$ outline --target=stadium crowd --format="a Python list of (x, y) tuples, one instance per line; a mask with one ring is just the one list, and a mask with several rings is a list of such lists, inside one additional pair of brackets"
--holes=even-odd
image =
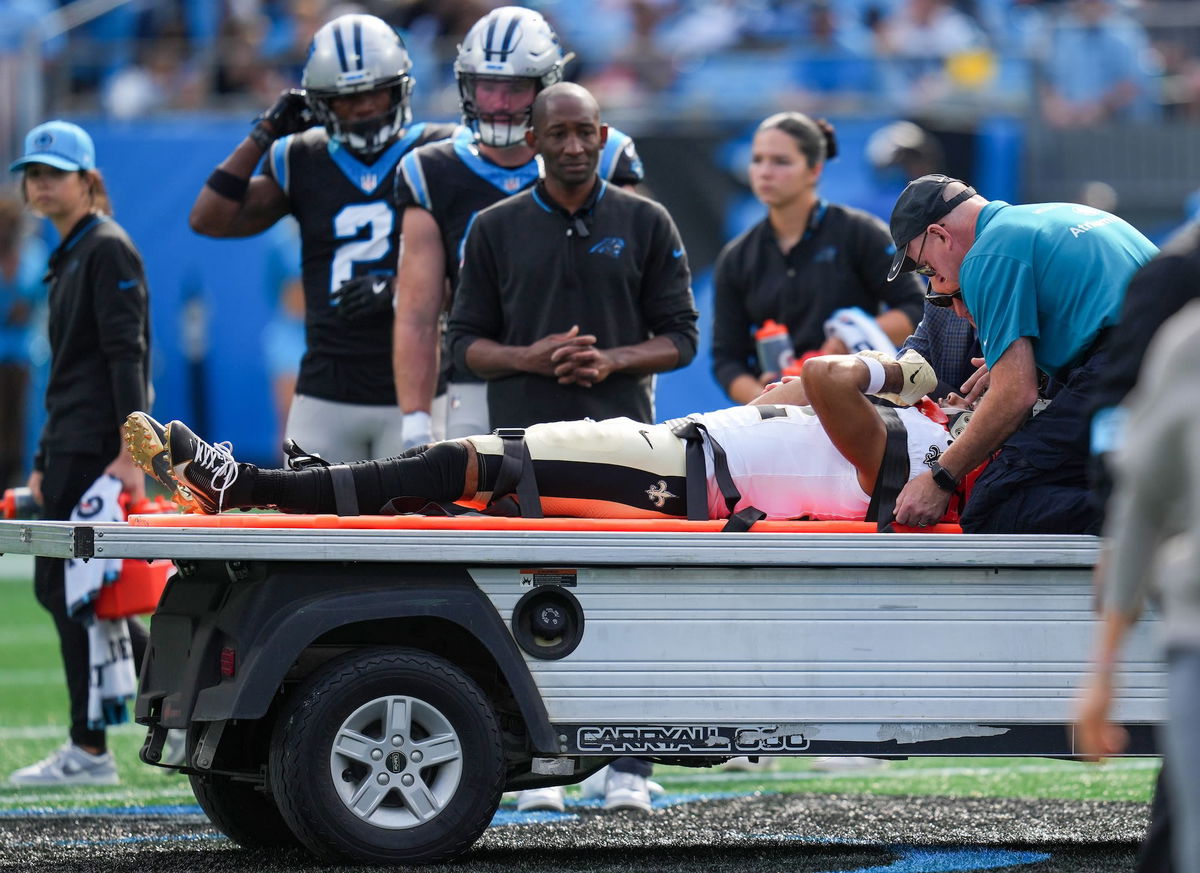
[[(979, 108), (1040, 112), (1053, 123), (1078, 127), (1108, 118), (1132, 119), (1200, 113), (1200, 17), (1192, 4), (1167, 0), (802, 0), (550, 0), (535, 4), (578, 56), (572, 76), (592, 90), (607, 108), (702, 109), (734, 88), (745, 97), (821, 112), (885, 105), (907, 111)], [(53, 104), (65, 112), (99, 102), (110, 115), (132, 118), (152, 112), (256, 106), (299, 78), (311, 37), (327, 18), (354, 10), (376, 15), (401, 31), (417, 60), (418, 108), (434, 118), (453, 112), (457, 98), (448, 70), (456, 46), (473, 22), (499, 3), (488, 0), (364, 0), (350, 3), (333, 0), (163, 0), (125, 3), (63, 34), (50, 16), (60, 4), (52, 0), (19, 0), (0, 7), (0, 54), (15, 55), (42, 43)]]

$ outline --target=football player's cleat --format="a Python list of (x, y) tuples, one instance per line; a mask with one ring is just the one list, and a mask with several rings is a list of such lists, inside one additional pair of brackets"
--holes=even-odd
[(172, 500), (185, 508), (195, 504), (192, 494), (172, 477), (167, 452), (166, 428), (146, 413), (134, 412), (129, 415), (122, 427), (124, 440), (134, 460), (146, 474), (152, 477), (166, 489)]
[(168, 457), (171, 473), (175, 481), (192, 496), (191, 510), (205, 514), (216, 514), (223, 510), (226, 491), (238, 478), (239, 466), (232, 454), (232, 446), (228, 442), (211, 444), (201, 439), (180, 421), (172, 421), (166, 428)]

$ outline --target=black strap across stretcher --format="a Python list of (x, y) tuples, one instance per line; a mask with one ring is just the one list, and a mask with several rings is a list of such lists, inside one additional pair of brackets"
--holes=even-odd
[(895, 409), (877, 405), (876, 410), (880, 415), (886, 430), (886, 441), (883, 456), (865, 520), (876, 523), (878, 532), (893, 532), (893, 525), (896, 499), (908, 480), (910, 471), (906, 429)]
[[(707, 477), (704, 450), (704, 442), (706, 437), (713, 453), (714, 478), (730, 514), (722, 532), (741, 532), (749, 530), (756, 522), (766, 517), (766, 513), (753, 506), (746, 507), (739, 511), (733, 510), (742, 497), (729, 471), (727, 456), (723, 448), (702, 423), (689, 419), (681, 419), (670, 423), (672, 432), (685, 443), (685, 472), (687, 516), (689, 520), (708, 520)], [(779, 406), (760, 405), (755, 407), (763, 420), (787, 415), (786, 410)]]

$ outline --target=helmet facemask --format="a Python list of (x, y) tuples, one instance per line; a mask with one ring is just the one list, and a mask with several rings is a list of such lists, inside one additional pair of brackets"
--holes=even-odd
[[(386, 148), (393, 138), (402, 133), (411, 122), (412, 115), (410, 101), (413, 83), (411, 77), (404, 75), (386, 83), (373, 84), (372, 88), (341, 91), (306, 90), (306, 99), (315, 116), (328, 132), (331, 139), (339, 142), (354, 152), (366, 156), (374, 156)], [(362, 119), (340, 119), (331, 104), (333, 99), (367, 91), (386, 89), (390, 92), (389, 108), (381, 114)]]
[[(314, 36), (302, 79), (308, 105), (331, 138), (358, 154), (371, 157), (381, 152), (411, 121), (410, 100), (413, 84), (410, 74), (412, 64), (402, 40), (397, 32), (378, 17), (362, 14), (347, 14), (337, 18), (322, 27)], [(386, 89), (389, 97), (387, 110), (368, 119), (341, 119), (333, 109), (334, 99)]]
[(539, 13), (520, 7), (502, 7), (481, 18), (469, 31), (459, 47), (454, 69), (461, 101), (463, 124), (473, 132), (480, 143), (499, 148), (506, 148), (522, 143), (531, 121), (532, 104), (508, 122), (487, 121), (483, 117), (475, 87), (481, 81), (530, 81), (534, 84), (533, 96), (549, 85), (562, 81), (564, 67), (575, 55), (564, 53), (553, 30)]
[(523, 80), (533, 82), (533, 92), (528, 106), (511, 114), (507, 121), (488, 120), (480, 109), (476, 93), (476, 86), (481, 81), (522, 81), (523, 77), (491, 77), (464, 73), (457, 76), (464, 124), (470, 128), (475, 135), (477, 141), (485, 145), (500, 148), (506, 148), (523, 143), (525, 132), (531, 126), (532, 110), (532, 99), (543, 87), (537, 80), (530, 77)]

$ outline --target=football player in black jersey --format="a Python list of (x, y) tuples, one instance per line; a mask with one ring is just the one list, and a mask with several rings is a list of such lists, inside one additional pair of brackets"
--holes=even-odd
[[(396, 179), (396, 206), (403, 209), (404, 246), (398, 274), (394, 351), (396, 389), (405, 420), (405, 441), (410, 447), (438, 438), (453, 438), (489, 431), (485, 384), (473, 374), (451, 369), (448, 354), (442, 364), (446, 393), (440, 396), (438, 355), (442, 314), (449, 309), (449, 295), (456, 284), (465, 230), (477, 212), (536, 183), (540, 172), (533, 150), (525, 141), (533, 100), (542, 89), (561, 80), (571, 54), (565, 54), (553, 30), (538, 12), (512, 5), (493, 10), (472, 26), (459, 48), (455, 66), (464, 123), (451, 140), (424, 146), (405, 155)], [(600, 176), (618, 185), (632, 186), (643, 180), (643, 168), (631, 138), (611, 127), (600, 161)]]
[[(303, 75), (303, 91), (286, 91), (211, 176), (193, 206), (190, 221), (195, 231), (212, 237), (243, 237), (258, 234), (290, 212), (299, 221), (305, 307), (306, 348), (285, 433), (310, 452), (331, 461), (394, 456), (403, 450), (402, 419), (397, 408), (391, 355), (394, 272), (399, 250), (399, 217), (393, 203), (394, 173), (401, 156), (417, 145), (445, 138), (454, 131), (454, 124), (410, 124), (411, 60), (399, 35), (381, 19), (365, 14), (347, 14), (330, 21), (315, 34)], [(250, 177), (264, 152), (269, 152), (260, 173)]]

